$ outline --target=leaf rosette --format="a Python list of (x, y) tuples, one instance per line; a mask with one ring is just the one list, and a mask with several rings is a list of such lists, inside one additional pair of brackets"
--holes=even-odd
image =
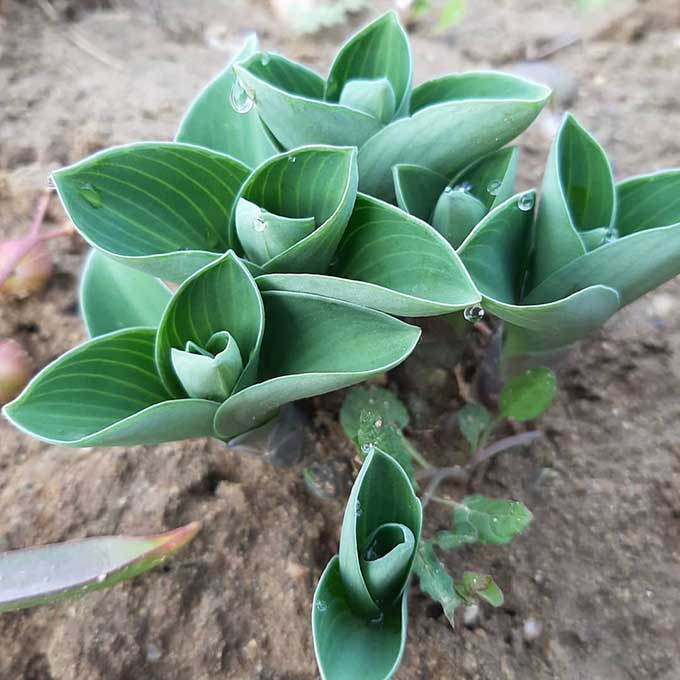
[(340, 301), (294, 292), (261, 292), (244, 263), (231, 251), (187, 279), (168, 300), (156, 327), (128, 327), (139, 319), (133, 296), (156, 290), (158, 282), (149, 276), (145, 282), (137, 277), (135, 290), (121, 285), (126, 267), (112, 267), (106, 258), (91, 259), (81, 292), (83, 301), (91, 296), (90, 286), (106, 283), (119, 292), (128, 291), (129, 305), (122, 300), (109, 308), (113, 317), (105, 320), (97, 306), (83, 305), (84, 314), (93, 313), (85, 325), (103, 333), (70, 351), (42, 370), (15, 401), (5, 406), (4, 413), (16, 426), (45, 441), (70, 446), (149, 444), (205, 436), (228, 440), (271, 421), (286, 403), (354, 384), (399, 364), (412, 351), (421, 333), (418, 329), (379, 312)]
[(382, 680), (390, 677), (399, 665), (405, 644), (407, 620), (407, 591), (421, 533), (422, 509), (406, 474), (397, 462), (378, 448), (372, 448), (355, 482), (346, 508), (341, 531), (339, 555), (332, 558), (325, 570), (315, 591), (312, 618), (315, 652), (322, 677), (326, 680), (340, 680), (360, 677), (369, 680)]
[(546, 87), (512, 76), (488, 72), (458, 74), (429, 81), (412, 90), (412, 59), (408, 39), (395, 14), (391, 12), (377, 19), (351, 38), (339, 51), (325, 79), (307, 68), (274, 54), (258, 53), (234, 65), (237, 100), (242, 96), (250, 103), (243, 110), (255, 109), (266, 127), (285, 150), (317, 143), (358, 147), (360, 191), (385, 200), (395, 200), (391, 169), (398, 164), (414, 164), (451, 177), (476, 160), (502, 147), (519, 134), (532, 122), (547, 102), (550, 92)]

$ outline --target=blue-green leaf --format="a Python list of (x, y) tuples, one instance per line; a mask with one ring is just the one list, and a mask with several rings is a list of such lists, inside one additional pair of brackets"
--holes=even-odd
[(237, 158), (249, 167), (254, 167), (278, 152), (278, 148), (261, 121), (255, 108), (243, 114), (235, 110), (229, 103), (235, 79), (233, 65), (247, 59), (257, 51), (257, 37), (253, 34), (246, 41), (242, 49), (218, 76), (203, 89), (192, 103), (181, 122), (176, 137), (176, 141), (202, 146)]
[(90, 337), (94, 337), (125, 328), (140, 326), (157, 326), (165, 308), (171, 297), (169, 289), (158, 279), (132, 268), (104, 255), (97, 250), (93, 250), (88, 257), (83, 273), (80, 290), (80, 308), (84, 322)]

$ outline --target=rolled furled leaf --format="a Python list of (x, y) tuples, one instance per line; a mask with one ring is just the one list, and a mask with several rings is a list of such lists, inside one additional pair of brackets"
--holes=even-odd
[(467, 167), (449, 180), (444, 176), (420, 166), (410, 165), (398, 165), (393, 168), (393, 173), (397, 203), (401, 208), (433, 225), (454, 248), (458, 248), (473, 229), (487, 213), (512, 195), (516, 173), (518, 152), (513, 146), (492, 153)]
[(88, 593), (109, 588), (158, 566), (184, 547), (193, 539), (200, 529), (199, 523), (194, 522), (188, 525), (159, 535), (142, 537), (118, 536), (96, 537), (0, 553), (0, 613), (79, 598)]
[(244, 109), (254, 108), (280, 145), (287, 149), (312, 144), (352, 145), (359, 148), (359, 186), (362, 192), (393, 202), (395, 197), (392, 175), (395, 165), (406, 164), (421, 166), (451, 178), (474, 161), (500, 148), (523, 131), (535, 118), (547, 102), (550, 92), (547, 88), (513, 76), (485, 72), (460, 74), (430, 81), (412, 90), (412, 60), (408, 39), (394, 12), (389, 12), (363, 28), (342, 47), (332, 65), (326, 80), (302, 66), (276, 55), (258, 53), (234, 65), (236, 90), (248, 103)]
[(251, 269), (258, 272), (297, 272), (324, 273), (329, 265), (350, 218), (357, 194), (358, 174), (355, 148), (316, 145), (299, 148), (273, 157), (256, 168), (241, 187), (237, 200), (230, 241), (240, 245), (244, 257), (252, 264)]
[(256, 280), (262, 290), (286, 290), (321, 295), (349, 302), (399, 316), (431, 316), (459, 311), (480, 301), (480, 295), (453, 248), (436, 230), (421, 220), (377, 199), (359, 193), (355, 207), (327, 275), (297, 274), (270, 274), (258, 276)]
[(218, 257), (231, 247), (229, 226), (237, 194), (249, 171), (243, 163), (222, 153), (186, 144), (159, 142), (142, 142), (108, 149), (53, 173), (52, 177), (65, 210), (78, 231), (92, 246), (126, 265), (166, 280), (179, 282)]
[[(279, 152), (279, 148), (262, 122), (256, 110), (242, 111), (228, 105), (235, 83), (234, 65), (247, 59), (259, 49), (256, 35), (250, 35), (246, 41), (242, 49), (217, 77), (205, 87), (191, 104), (180, 124), (174, 141), (206, 147), (237, 159), (249, 167), (254, 167)], [(239, 107), (238, 100), (234, 106)]]
[(314, 596), (312, 619), (315, 654), (323, 680), (385, 680), (393, 675), (400, 663), (406, 639), (408, 586), (421, 533), (422, 517), (421, 505), (402, 467), (384, 451), (374, 448), (369, 453), (355, 482), (346, 507), (341, 533), (339, 555), (332, 558), (321, 577)]

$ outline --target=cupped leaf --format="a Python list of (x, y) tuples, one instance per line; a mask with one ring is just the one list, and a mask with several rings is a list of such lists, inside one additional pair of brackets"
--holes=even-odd
[(353, 80), (348, 82), (343, 89), (339, 103), (344, 106), (365, 112), (386, 125), (394, 116), (396, 107), (396, 99), (391, 83), (385, 78), (377, 79)]
[(504, 599), (502, 592), (491, 576), (468, 571), (463, 574), (461, 581), (455, 583), (455, 588), (458, 594), (469, 604), (474, 602), (479, 598), (483, 599), (494, 607), (498, 607), (502, 606)]
[(432, 217), (432, 225), (454, 248), (458, 248), (473, 229), (485, 215), (487, 211), (486, 205), (469, 192), (467, 185), (453, 186), (449, 185), (444, 190), (436, 203)]
[(409, 414), (401, 400), (389, 390), (372, 385), (366, 387), (362, 386), (356, 387), (350, 390), (344, 400), (339, 415), (340, 423), (346, 435), (351, 439), (356, 440), (359, 430), (362, 411), (371, 411), (378, 414), (385, 424), (393, 423), (402, 428), (407, 427), (409, 420)]
[(589, 287), (555, 301), (542, 304), (530, 304), (526, 302), (520, 305), (510, 305), (487, 299), (484, 304), (486, 309), (505, 321), (504, 353), (507, 357), (514, 355), (548, 351), (562, 348), (585, 337), (603, 325), (619, 308), (620, 297), (617, 291), (610, 287), (597, 285)]
[(328, 74), (325, 91), (325, 100), (333, 102), (341, 101), (353, 83), (363, 80), (384, 79), (390, 84), (395, 100), (394, 110), (406, 112), (411, 87), (412, 69), (412, 60), (408, 38), (395, 12), (388, 12), (366, 26), (350, 38), (337, 54)]
[(427, 82), (414, 89), (411, 104), (411, 117), (394, 121), (368, 140), (359, 150), (360, 190), (382, 199), (393, 200), (395, 195), (392, 179), (392, 166), (399, 164), (413, 164), (423, 166), (448, 177), (453, 176), (472, 162), (501, 147), (521, 133), (536, 117), (548, 101), (550, 89), (512, 76), (493, 73), (480, 72), (453, 75)]
[(552, 146), (545, 171), (535, 233), (535, 250), (531, 284), (536, 285), (544, 280), (551, 274), (585, 253), (587, 249), (579, 232), (610, 226), (614, 222), (616, 211), (616, 197), (611, 167), (605, 153), (596, 141), (570, 114), (566, 114)]
[(543, 367), (529, 369), (520, 375), (514, 377), (505, 384), (499, 396), (500, 414), (506, 418), (511, 418), (520, 422), (534, 419), (543, 413), (553, 402), (557, 393), (557, 383), (555, 375), (550, 369)]
[(179, 143), (144, 142), (107, 149), (53, 174), (54, 182), (67, 214), (80, 233), (91, 245), (129, 265), (165, 279), (180, 281), (230, 247), (228, 226), (236, 196), (249, 171), (240, 161), (220, 153), (199, 147)]
[(312, 622), (316, 656), (322, 677), (328, 680), (341, 680), (360, 677), (381, 680), (391, 677), (400, 662), (406, 638), (406, 613), (407, 587), (420, 536), (422, 521), (421, 505), (401, 467), (388, 455), (378, 449), (372, 449), (355, 482), (345, 511), (340, 541), (340, 555), (332, 559), (325, 571), (315, 593)]
[(235, 223), (235, 231), (248, 257), (261, 266), (263, 272), (298, 272), (323, 273), (327, 268), (344, 232), (355, 202), (358, 179), (356, 156), (356, 149), (349, 147), (333, 147), (317, 145), (293, 150), (270, 159), (256, 169), (244, 184), (238, 200)]
[(258, 50), (257, 37), (251, 34), (240, 51), (221, 73), (205, 87), (191, 104), (180, 124), (175, 141), (201, 146), (235, 157), (249, 167), (254, 167), (278, 152), (277, 146), (264, 126), (255, 109), (242, 113), (235, 110), (229, 103), (235, 80), (233, 65), (247, 59)]
[(603, 285), (616, 290), (620, 297), (620, 306), (626, 305), (680, 273), (680, 223), (674, 225), (635, 231), (589, 252), (559, 269), (530, 292), (526, 299), (528, 304), (539, 304), (545, 301), (561, 297), (586, 286)]
[(233, 339), (239, 351), (244, 368), (233, 389), (237, 391), (251, 384), (256, 379), (259, 350), (264, 331), (264, 309), (257, 285), (247, 269), (232, 250), (223, 257), (199, 271), (182, 284), (169, 303), (161, 320), (156, 341), (155, 355), (159, 373), (168, 390), (176, 397), (183, 397), (187, 392), (174, 367), (172, 349), (185, 351), (188, 343), (205, 350), (213, 335), (226, 331)]
[(630, 178), (617, 185), (618, 210), (615, 225), (616, 231), (621, 237), (645, 230), (678, 224), (680, 223), (680, 168)]
[(510, 198), (490, 212), (474, 229), (458, 249), (458, 254), (484, 299), (513, 305), (519, 301), (527, 265), (527, 255), (529, 250), (535, 198), (535, 191), (530, 191)]
[(139, 326), (154, 327), (158, 325), (163, 312), (171, 297), (170, 290), (158, 279), (132, 268), (104, 255), (93, 249), (88, 258), (83, 272), (80, 289), (80, 308), (86, 328), (91, 338), (125, 328)]
[(411, 353), (420, 336), (420, 330), (379, 312), (343, 302), (305, 294), (273, 291), (263, 293), (266, 322), (260, 357), (259, 382), (233, 394), (218, 410), (215, 421), (216, 430), (221, 438), (227, 439), (258, 426), (275, 415), (278, 408), (285, 403), (346, 387), (388, 370), (401, 362)]
[(265, 60), (261, 54), (255, 54), (248, 60), (234, 67), (238, 82), (252, 100), (261, 119), (285, 150), (312, 144), (325, 144), (339, 146), (360, 146), (383, 126), (382, 122), (368, 113), (332, 102), (323, 101), (325, 84), (321, 77), (304, 67), (277, 55), (268, 54)]
[(313, 636), (315, 653), (322, 680), (353, 680), (360, 678), (367, 680), (388, 680), (396, 671), (401, 661), (405, 644), (405, 633), (407, 625), (407, 598), (403, 596), (400, 607), (390, 608), (373, 620), (367, 620), (354, 612), (348, 600), (340, 574), (340, 559), (336, 555), (328, 564), (322, 575), (314, 595), (312, 619)]
[(44, 369), (32, 380), (19, 397), (4, 408), (4, 413), (15, 426), (33, 436), (49, 443), (78, 447), (149, 444), (213, 435), (212, 421), (218, 405), (211, 401), (192, 399), (173, 400), (157, 374), (154, 359), (155, 329), (135, 328), (115, 332), (93, 339), (65, 354)]
[(437, 201), (449, 182), (445, 176), (419, 165), (397, 164), (392, 169), (397, 205), (403, 210), (426, 222), (430, 221)]
[(0, 613), (76, 598), (93, 591), (105, 589), (135, 577), (157, 566), (186, 546), (199, 531), (200, 525), (195, 522), (186, 526), (159, 535), (143, 537), (113, 536), (90, 538), (0, 553)]

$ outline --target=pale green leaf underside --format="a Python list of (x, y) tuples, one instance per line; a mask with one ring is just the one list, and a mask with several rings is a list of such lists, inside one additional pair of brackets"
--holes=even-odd
[(186, 394), (175, 374), (171, 359), (171, 348), (183, 350), (189, 341), (205, 349), (210, 338), (216, 333), (227, 331), (235, 339), (245, 368), (234, 389), (239, 389), (253, 382), (257, 373), (258, 354), (264, 326), (264, 313), (260, 294), (252, 277), (233, 251), (229, 251), (225, 256), (188, 278), (176, 292), (161, 319), (155, 351), (158, 372), (167, 388), (176, 398)]
[(286, 292), (264, 292), (262, 296), (265, 304), (265, 330), (260, 357), (259, 382), (231, 396), (218, 410), (215, 425), (219, 436), (227, 439), (257, 426), (275, 414), (276, 410), (285, 403), (349, 386), (378, 373), (384, 372), (400, 363), (411, 353), (420, 336), (420, 330), (379, 312), (317, 296)]
[(117, 330), (138, 326), (156, 327), (171, 296), (169, 289), (158, 279), (120, 263), (96, 250), (92, 250), (88, 258), (83, 272), (80, 289), (80, 309), (86, 328), (91, 338)]
[(135, 328), (116, 332), (96, 338), (68, 352), (40, 372), (29, 384), (19, 397), (4, 408), (4, 413), (16, 427), (42, 440), (56, 444), (78, 447), (150, 444), (212, 435), (212, 419), (218, 406), (215, 402), (192, 399), (172, 400), (157, 374), (154, 359), (155, 329)]
[(237, 158), (249, 167), (254, 167), (272, 155), (278, 153), (278, 149), (254, 109), (244, 114), (235, 111), (229, 102), (231, 92), (235, 79), (233, 64), (248, 58), (257, 50), (257, 38), (253, 34), (246, 41), (242, 49), (219, 75), (206, 86), (192, 103), (181, 122), (176, 137), (176, 141), (202, 146)]
[(197, 524), (192, 524), (157, 536), (139, 537), (113, 536), (91, 538), (0, 553), (0, 613), (76, 598), (90, 592), (107, 588), (134, 577), (157, 566), (188, 543), (195, 535), (199, 528)]
[(221, 253), (229, 247), (229, 224), (235, 198), (249, 170), (235, 159), (207, 149), (178, 143), (145, 142), (108, 149), (53, 174), (59, 196), (70, 218), (83, 237), (93, 246), (124, 261), (130, 265), (162, 278), (175, 279), (201, 261), (204, 265), (211, 257), (210, 253)]
[(676, 169), (631, 178), (617, 184), (618, 208), (617, 219), (615, 225), (620, 236), (625, 236), (633, 233), (658, 227), (668, 226), (680, 223), (680, 170)]
[(524, 130), (535, 118), (548, 100), (549, 89), (512, 76), (490, 73), (469, 73), (450, 76), (426, 83), (414, 89), (411, 108), (413, 116), (395, 121), (376, 134), (361, 147), (359, 152), (360, 190), (386, 200), (393, 200), (395, 195), (392, 177), (392, 166), (402, 163), (420, 165), (450, 177), (475, 160), (503, 146)]

